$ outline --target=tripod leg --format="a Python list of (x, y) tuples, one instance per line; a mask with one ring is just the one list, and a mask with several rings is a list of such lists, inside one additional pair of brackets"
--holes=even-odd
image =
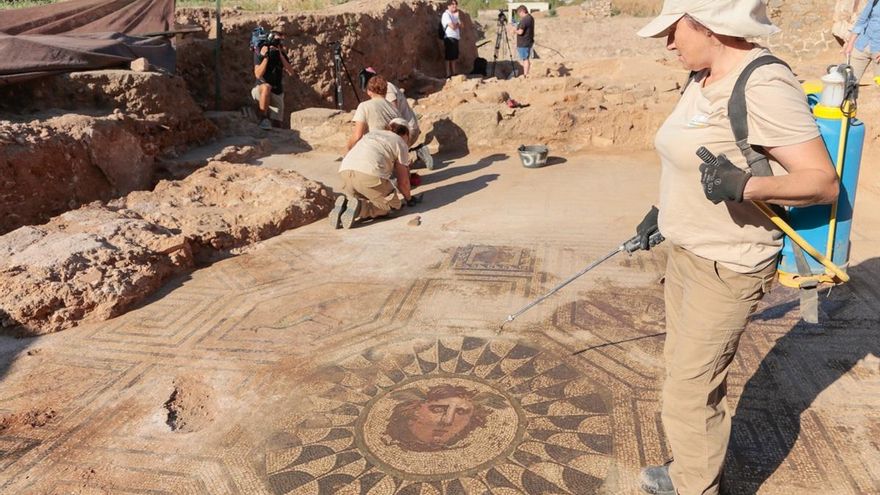
[(495, 77), (495, 73), (499, 51), (502, 45), (501, 44), (502, 31), (504, 27), (502, 23), (498, 22), (496, 29), (497, 29), (493, 55), (493, 59), (491, 67), (491, 71), (489, 71), (490, 77)]
[(358, 91), (343, 60), (341, 60), (341, 63), (343, 71), (346, 76), (348, 81), (352, 88), (356, 99), (360, 104), (362, 100), (358, 94)]
[(337, 108), (342, 109), (343, 107), (343, 94), (341, 76), (341, 65), (340, 67), (341, 60), (338, 56), (334, 56), (334, 70), (335, 92), (335, 96), (336, 100)]
[(514, 61), (514, 56), (510, 44), (509, 38), (507, 34), (506, 29), (504, 32), (504, 36), (509, 56), (509, 60), (511, 65), (513, 77), (518, 77), (518, 72), (516, 67), (516, 63)]

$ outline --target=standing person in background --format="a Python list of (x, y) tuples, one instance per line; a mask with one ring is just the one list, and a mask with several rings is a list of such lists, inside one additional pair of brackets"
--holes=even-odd
[(530, 71), (530, 59), (533, 53), (534, 37), (534, 19), (529, 13), (528, 8), (524, 5), (520, 5), (517, 9), (517, 13), (519, 21), (516, 27), (516, 39), (518, 55), (523, 67), (523, 76), (527, 77)]
[(850, 64), (853, 68), (856, 81), (860, 80), (869, 65), (874, 61), (874, 83), (880, 85), (880, 70), (877, 65), (880, 61), (880, 10), (877, 6), (878, 0), (870, 0), (865, 5), (858, 19), (852, 28), (850, 36), (843, 48), (843, 53), (850, 59)]
[(837, 0), (834, 8), (831, 31), (833, 36), (840, 46), (843, 46), (850, 37), (851, 30), (857, 19), (865, 3), (865, 0)]
[(382, 77), (377, 75), (368, 80), (366, 91), (370, 99), (359, 104), (353, 117), (354, 128), (347, 144), (347, 150), (351, 150), (362, 137), (369, 132), (377, 130), (385, 130), (391, 120), (400, 116), (396, 108), (385, 99), (388, 88), (388, 82)]
[(455, 74), (456, 62), (459, 57), (459, 44), (461, 33), (460, 15), (458, 9), (458, 4), (457, 0), (451, 0), (448, 5), (447, 9), (443, 14), (441, 18), (441, 24), (445, 32), (443, 41), (444, 47), (444, 58), (446, 62), (446, 74), (448, 79)]

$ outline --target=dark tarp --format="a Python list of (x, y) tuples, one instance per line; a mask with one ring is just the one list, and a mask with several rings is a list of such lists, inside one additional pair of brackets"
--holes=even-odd
[(71, 0), (63, 2), (28, 8), (18, 9), (0, 10), (0, 32), (11, 35), (34, 34), (105, 33), (116, 32), (131, 35), (141, 35), (173, 30), (174, 20), (175, 0)]
[(123, 67), (136, 58), (144, 57), (154, 66), (173, 73), (175, 64), (175, 52), (169, 41), (163, 38), (136, 37), (140, 34), (167, 32), (173, 30), (175, 0), (72, 0), (43, 6), (22, 9), (0, 10), (0, 86), (54, 73)]
[(134, 59), (144, 57), (153, 65), (169, 72), (174, 72), (175, 54), (173, 47), (166, 40), (159, 38), (136, 38), (117, 33), (97, 33), (74, 35), (30, 35), (12, 36), (0, 34), (0, 85), (7, 84), (53, 73), (92, 70), (125, 66)]

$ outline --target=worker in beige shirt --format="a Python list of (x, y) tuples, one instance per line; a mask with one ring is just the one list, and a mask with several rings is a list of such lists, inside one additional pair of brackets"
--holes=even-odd
[[(427, 146), (427, 143), (423, 143), (417, 146), (414, 145), (421, 133), (417, 116), (410, 105), (403, 90), (399, 88), (390, 82), (387, 82), (386, 100), (395, 107), (399, 116), (408, 122), (410, 133), (408, 143), (410, 150), (415, 156), (410, 159), (411, 165), (415, 162), (420, 160), (428, 170), (433, 170), (433, 158)], [(371, 67), (367, 67), (360, 74), (361, 80), (364, 87), (373, 78), (377, 76), (376, 70)]]
[[(344, 157), (339, 169), (344, 194), (338, 197), (329, 218), (332, 228), (351, 228), (356, 219), (371, 219), (388, 215), (393, 210), (400, 209), (403, 205), (397, 193), (399, 191), (408, 203), (412, 198), (410, 190), (408, 163), (409, 157), (407, 145), (409, 130), (406, 120), (396, 117), (389, 124), (386, 130), (375, 130), (364, 135)], [(391, 179), (393, 175), (396, 179), (396, 185)]]
[[(664, 347), (665, 377), (662, 392), (661, 417), (673, 460), (665, 465), (645, 468), (641, 474), (641, 490), (654, 495), (718, 494), (732, 420), (726, 402), (726, 379), (748, 319), (775, 277), (777, 256), (782, 244), (782, 233), (748, 200), (759, 200), (786, 206), (835, 202), (838, 192), (837, 177), (797, 79), (783, 64), (765, 65), (754, 70), (745, 88), (749, 143), (767, 154), (778, 173), (773, 176), (751, 176), (745, 158), (736, 146), (726, 108), (736, 79), (753, 59), (769, 52), (747, 40), (779, 31), (767, 17), (763, 0), (665, 0), (661, 14), (638, 33), (643, 37), (667, 37), (667, 49), (677, 52), (680, 63), (695, 74), (674, 110), (658, 131), (654, 142), (661, 160), (659, 211), (654, 207), (636, 229), (648, 249), (648, 237), (658, 230), (668, 240), (669, 252), (665, 277), (666, 338)], [(701, 145), (724, 157), (715, 164), (702, 164), (694, 153)]]
[(354, 127), (346, 147), (350, 151), (356, 143), (368, 132), (376, 130), (385, 130), (391, 120), (400, 116), (395, 106), (386, 101), (387, 81), (380, 76), (375, 76), (368, 81), (366, 91), (370, 98), (366, 101), (360, 103), (356, 109), (353, 119)]

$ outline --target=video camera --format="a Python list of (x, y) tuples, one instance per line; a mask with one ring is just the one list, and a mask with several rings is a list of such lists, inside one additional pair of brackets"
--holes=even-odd
[(268, 46), (271, 48), (276, 48), (280, 47), (282, 41), (280, 35), (273, 31), (268, 31), (262, 27), (258, 27), (253, 30), (250, 44), (251, 50), (258, 51), (264, 46)]
[(281, 40), (277, 33), (273, 32), (269, 32), (266, 36), (266, 38), (262, 45), (267, 45), (270, 47), (276, 47), (276, 48), (281, 46)]
[(508, 22), (508, 20), (505, 9), (498, 9), (498, 14), (497, 19), (499, 23), (503, 24), (507, 22)]

